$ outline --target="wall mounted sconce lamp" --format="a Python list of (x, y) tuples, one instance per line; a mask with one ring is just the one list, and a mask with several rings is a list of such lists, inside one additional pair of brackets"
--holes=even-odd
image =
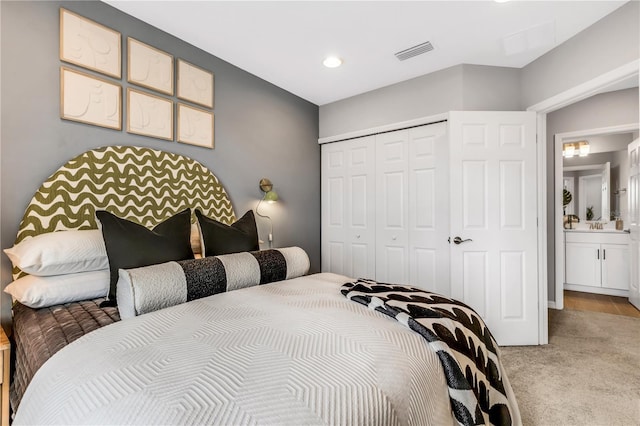
[(582, 141), (572, 142), (563, 144), (563, 157), (567, 158), (571, 158), (577, 154), (581, 157), (584, 157), (588, 155), (590, 151), (590, 146), (588, 141), (584, 140)]
[(259, 185), (260, 189), (264, 194), (262, 198), (258, 204), (256, 208), (256, 214), (261, 217), (269, 220), (270, 227), (270, 231), (268, 236), (269, 248), (271, 248), (273, 240), (273, 226), (271, 218), (267, 215), (260, 214), (259, 211), (260, 204), (264, 201), (268, 203), (275, 203), (278, 199), (278, 195), (273, 189), (273, 183), (268, 179), (264, 178), (260, 180)]

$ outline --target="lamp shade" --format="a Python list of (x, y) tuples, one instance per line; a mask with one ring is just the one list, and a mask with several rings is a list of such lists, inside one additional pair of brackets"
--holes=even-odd
[(267, 191), (264, 196), (264, 200), (268, 202), (276, 202), (278, 199), (278, 195), (275, 191), (271, 190), (272, 191)]

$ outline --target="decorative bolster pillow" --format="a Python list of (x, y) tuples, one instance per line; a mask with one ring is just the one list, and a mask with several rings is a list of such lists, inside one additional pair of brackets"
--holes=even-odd
[(285, 248), (214, 256), (197, 259), (170, 262), (132, 269), (120, 269), (116, 293), (120, 317), (125, 319), (200, 298), (232, 290), (294, 278), (304, 275), (308, 272), (310, 265), (308, 256), (304, 250), (298, 247)]

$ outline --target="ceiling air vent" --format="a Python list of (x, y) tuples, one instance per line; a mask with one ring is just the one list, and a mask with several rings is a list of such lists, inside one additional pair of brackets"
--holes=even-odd
[(434, 49), (433, 45), (429, 41), (398, 52), (394, 55), (401, 61), (417, 56), (430, 51)]

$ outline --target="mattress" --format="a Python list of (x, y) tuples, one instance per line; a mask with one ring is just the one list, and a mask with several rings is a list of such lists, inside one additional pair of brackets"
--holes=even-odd
[(99, 303), (105, 299), (98, 299), (76, 302), (39, 309), (32, 309), (17, 302), (13, 308), (13, 334), (15, 353), (15, 369), (10, 393), (11, 405), (14, 412), (17, 410), (23, 395), (37, 370), (52, 356), (70, 343), (90, 332), (120, 320), (116, 307), (99, 308)]
[(453, 424), (447, 385), (438, 356), (428, 348), (421, 336), (381, 313), (346, 299), (339, 291), (346, 277), (332, 274), (318, 274), (234, 291), (196, 300), (118, 322), (81, 337), (60, 350), (36, 373), (19, 406), (14, 424), (406, 424)]

